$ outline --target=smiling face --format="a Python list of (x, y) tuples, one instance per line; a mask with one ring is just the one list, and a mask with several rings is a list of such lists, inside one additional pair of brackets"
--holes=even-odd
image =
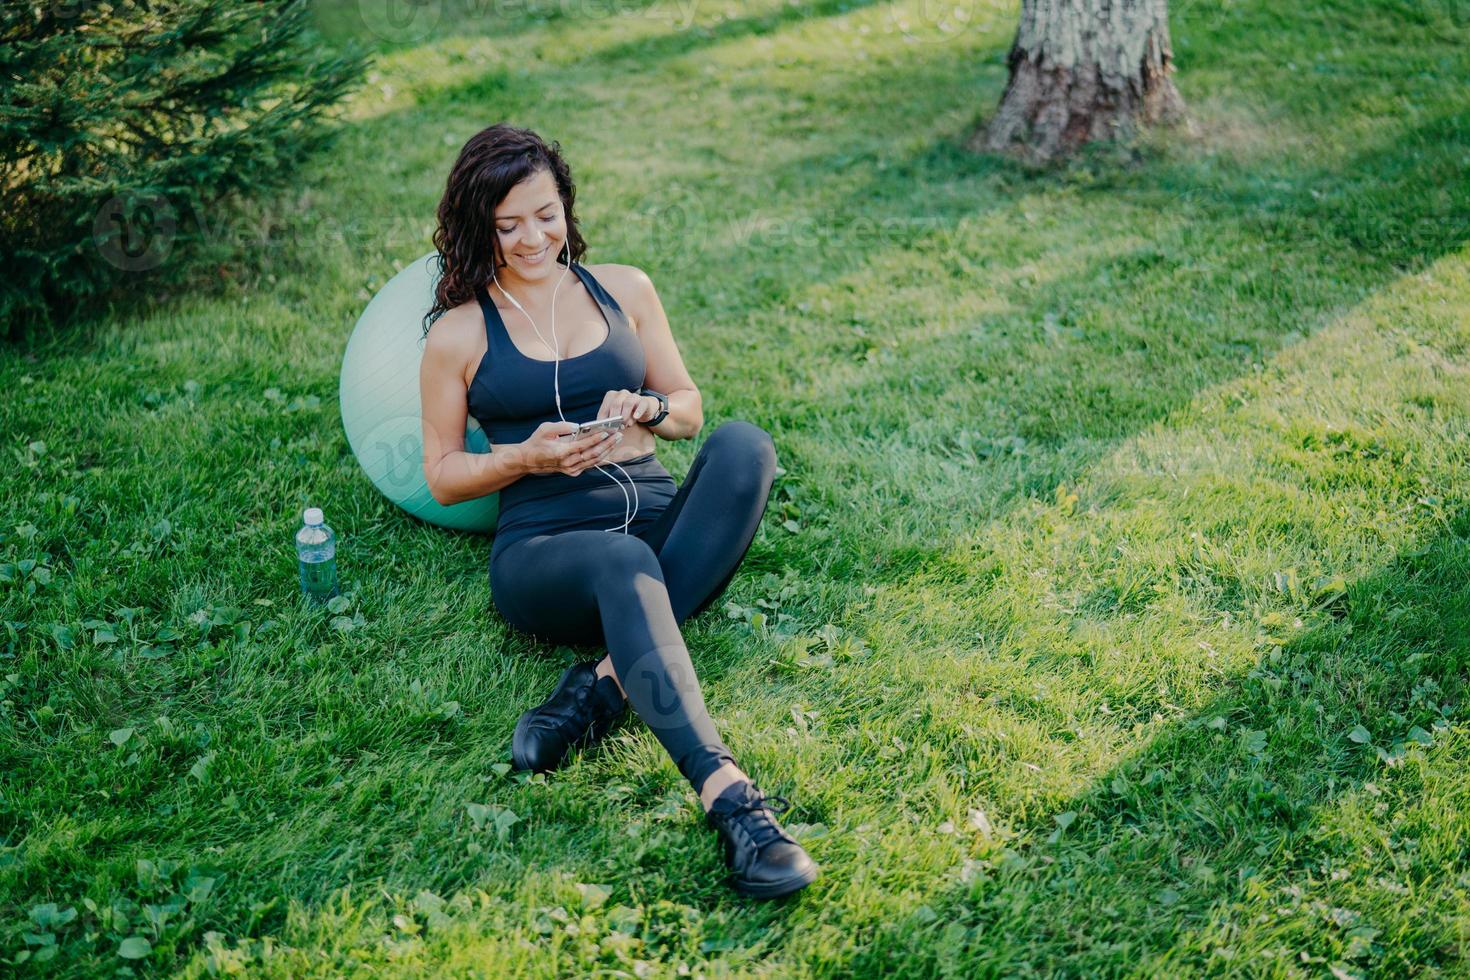
[(502, 202), (495, 209), (495, 231), (505, 263), (496, 271), (532, 284), (563, 268), (556, 260), (565, 245), (567, 233), (564, 210), (554, 177), (548, 170), (541, 170), (512, 187)]

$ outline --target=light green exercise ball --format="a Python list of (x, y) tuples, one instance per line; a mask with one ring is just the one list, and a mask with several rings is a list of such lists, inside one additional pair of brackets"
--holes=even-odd
[[(442, 527), (475, 532), (493, 532), (498, 514), (498, 493), (446, 506), (432, 499), (424, 473), (419, 371), (425, 340), (422, 328), (423, 318), (433, 304), (438, 274), (437, 252), (431, 252), (409, 264), (381, 288), (358, 319), (347, 344), (340, 375), (340, 407), (343, 424), (352, 452), (377, 490), (414, 517)], [(468, 452), (490, 452), (489, 440), (476, 419), (467, 415), (465, 447)]]

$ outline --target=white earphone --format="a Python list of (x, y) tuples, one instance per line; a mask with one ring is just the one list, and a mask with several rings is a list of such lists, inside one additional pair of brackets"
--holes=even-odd
[[(534, 321), (520, 304), (497, 281), (492, 262), (492, 279), (500, 290), (530, 322), (539, 339), (550, 348), (554, 358), (554, 392), (558, 414), (562, 421), (568, 421), (562, 412), (559, 388), (559, 370), (560, 354), (556, 345), (555, 322), (555, 299), (562, 280), (570, 269), (571, 262), (569, 244), (565, 248), (568, 260), (567, 264), (553, 291), (551, 310), (552, 343), (548, 344)], [(625, 499), (625, 520), (621, 526), (603, 529), (610, 532), (622, 531), (625, 535), (638, 509), (636, 483), (618, 463), (608, 463), (618, 468), (627, 479), (634, 492), (631, 501), (621, 482), (603, 468), (604, 464), (595, 464), (595, 468), (611, 479), (623, 492)], [(613, 327), (609, 321), (609, 331)]]

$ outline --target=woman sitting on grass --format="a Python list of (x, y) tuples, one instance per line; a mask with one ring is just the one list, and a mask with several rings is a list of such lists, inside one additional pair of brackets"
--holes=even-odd
[[(499, 492), (499, 511), (489, 571), (493, 602), (509, 624), (552, 643), (605, 646), (608, 654), (567, 668), (548, 700), (522, 714), (512, 737), (512, 760), (518, 769), (553, 771), (572, 747), (589, 745), (608, 732), (630, 702), (701, 797), (707, 822), (718, 830), (735, 890), (764, 899), (789, 894), (816, 880), (819, 868), (773, 817), (789, 804), (781, 797), (766, 798), (738, 766), (715, 730), (679, 627), (722, 595), (753, 540), (767, 504), (777, 459), (769, 433), (746, 421), (727, 421), (708, 436), (680, 487), (655, 457), (655, 439), (692, 439), (703, 426), (701, 395), (686, 371), (654, 286), (639, 268), (618, 264), (580, 265), (586, 249), (573, 212), (575, 187), (558, 147), (523, 129), (499, 123), (470, 138), (452, 168), (439, 209), (434, 239), (442, 264), (420, 376), (427, 481), (435, 500), (446, 505)], [(467, 412), (478, 420), (492, 443), (490, 454), (467, 454), (463, 440)], [(621, 430), (562, 439), (582, 422), (622, 416)]]

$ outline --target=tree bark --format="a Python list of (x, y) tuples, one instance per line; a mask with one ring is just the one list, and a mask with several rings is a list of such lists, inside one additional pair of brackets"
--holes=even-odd
[(1185, 106), (1170, 77), (1173, 67), (1165, 0), (1023, 0), (1019, 27), (1008, 56), (1010, 79), (993, 120), (970, 138), (972, 150), (998, 152), (1016, 148), (1037, 159), (1048, 160), (1070, 152), (1086, 142), (1118, 138), (1132, 133), (1139, 124), (1178, 122), (1184, 117)]

